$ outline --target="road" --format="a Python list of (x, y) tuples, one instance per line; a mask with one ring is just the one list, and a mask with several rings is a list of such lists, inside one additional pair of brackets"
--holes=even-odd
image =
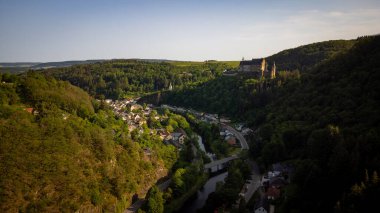
[(244, 198), (247, 203), (251, 198), (255, 192), (260, 186), (261, 182), (261, 176), (257, 165), (256, 162), (249, 160), (248, 163), (250, 165), (252, 173), (251, 178), (252, 179), (248, 185), (247, 183), (248, 188), (244, 195)]
[(232, 127), (226, 124), (222, 123), (221, 125), (236, 136), (238, 140), (239, 140), (241, 144), (241, 148), (244, 149), (248, 150), (249, 148), (248, 144), (246, 140), (243, 135)]
[[(132, 213), (137, 212), (138, 209), (144, 204), (146, 200), (142, 198), (139, 198), (139, 199), (124, 211), (124, 213)], [(166, 190), (169, 186), (172, 180), (171, 178), (166, 181), (156, 186), (162, 191)]]

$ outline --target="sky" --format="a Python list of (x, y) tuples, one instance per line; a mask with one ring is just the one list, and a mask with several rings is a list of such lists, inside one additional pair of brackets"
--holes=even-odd
[(342, 39), (354, 39), (360, 36), (380, 33), (380, 0), (245, 0), (53, 0), (0, 0), (0, 62), (41, 62), (75, 60), (128, 58), (163, 59), (201, 61), (208, 60), (236, 60), (266, 57), (285, 49), (320, 41)]

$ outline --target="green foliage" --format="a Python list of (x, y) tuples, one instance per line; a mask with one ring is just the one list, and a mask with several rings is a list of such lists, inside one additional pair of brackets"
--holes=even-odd
[(53, 76), (58, 79), (67, 81), (83, 89), (93, 96), (98, 96), (103, 95), (108, 98), (117, 99), (122, 98), (126, 96), (144, 94), (164, 90), (168, 90), (170, 83), (176, 89), (193, 86), (199, 83), (207, 81), (221, 75), (223, 70), (231, 67), (230, 63), (216, 62), (151, 62), (139, 60), (112, 60), (99, 63), (82, 65), (78, 65), (62, 68), (54, 68), (43, 71), (43, 73), (49, 76)]
[(163, 194), (157, 186), (153, 186), (149, 191), (147, 195), (147, 201), (146, 206), (147, 207), (143, 208), (146, 212), (153, 213), (160, 213), (164, 212), (164, 205)]
[[(97, 106), (96, 114), (92, 103), (96, 103), (82, 90), (65, 82), (59, 81), (34, 73), (28, 73), (27, 75), (11, 77), (12, 81), (1, 84), (0, 95), (1, 99), (0, 112), (0, 181), (0, 212), (38, 212), (115, 211), (115, 208), (122, 210), (128, 205), (133, 194), (154, 184), (158, 178), (165, 174), (160, 174), (156, 171), (166, 171), (173, 165), (177, 158), (175, 147), (165, 145), (156, 137), (148, 137), (144, 134), (137, 136), (134, 142), (129, 135), (127, 124), (116, 118), (114, 114), (104, 107)], [(149, 145), (151, 149), (151, 154), (148, 158), (142, 149)], [(32, 113), (25, 111), (29, 107), (34, 108)]]
[(327, 41), (310, 44), (291, 49), (285, 50), (278, 53), (267, 58), (267, 60), (270, 64), (274, 61), (276, 64), (278, 70), (296, 70), (305, 71), (326, 60), (333, 57), (340, 52), (349, 50), (356, 42), (356, 40), (330, 40), (332, 41)]
[(229, 208), (235, 203), (239, 196), (238, 195), (250, 173), (250, 169), (249, 169), (248, 165), (241, 160), (233, 161), (228, 169), (228, 175), (224, 181), (223, 186), (217, 187), (216, 191), (210, 194), (207, 200), (206, 205), (202, 208), (200, 212), (212, 212), (216, 209), (220, 207), (225, 208)]
[(228, 116), (235, 117), (245, 120), (252, 120), (259, 116), (257, 109), (266, 105), (273, 99), (273, 93), (275, 93), (278, 87), (282, 87), (286, 85), (288, 88), (298, 86), (300, 75), (300, 71), (303, 72), (314, 67), (322, 61), (330, 59), (339, 53), (348, 50), (357, 41), (330, 41), (317, 43), (283, 51), (267, 58), (267, 61), (271, 64), (275, 60), (278, 72), (276, 80), (260, 80), (248, 75), (239, 75), (234, 77), (230, 77), (223, 76), (203, 83), (196, 87), (173, 91), (166, 94), (161, 94), (160, 100), (164, 103), (168, 103), (177, 106), (182, 106), (189, 107), (209, 112), (228, 115)]
[[(167, 94), (161, 94), (161, 100), (165, 103), (226, 115), (245, 121), (257, 130), (250, 141), (256, 149), (249, 149), (259, 162), (268, 165), (277, 161), (294, 160), (296, 171), (291, 190), (287, 191), (289, 195), (279, 207), (285, 211), (311, 212), (323, 209), (332, 209), (344, 191), (349, 189), (359, 180), (361, 171), (365, 168), (373, 171), (380, 167), (379, 154), (380, 128), (379, 96), (380, 86), (380, 36), (372, 36), (350, 41), (332, 41), (313, 44), (285, 51), (267, 58), (269, 62), (275, 61), (280, 72), (275, 80), (258, 80), (248, 76), (222, 77), (203, 83), (196, 87), (171, 92)], [(214, 195), (216, 200), (221, 199), (220, 195)], [(211, 135), (204, 134), (206, 141)]]
[[(296, 88), (291, 85), (285, 85), (273, 94), (271, 102), (264, 108), (257, 108), (267, 115), (260, 122), (252, 121), (257, 124), (264, 123), (259, 129), (259, 136), (252, 140), (256, 146), (261, 145), (261, 152), (255, 154), (261, 162), (268, 164), (283, 160), (294, 160), (296, 167), (296, 171), (292, 180), (292, 187), (303, 190), (294, 190), (282, 203), (280, 208), (284, 212), (299, 211), (316, 212), (321, 209), (332, 210), (344, 192), (351, 189), (353, 198), (364, 193), (369, 195), (365, 205), (373, 205), (373, 196), (377, 189), (367, 194), (365, 187), (360, 182), (363, 169), (367, 168), (372, 171), (380, 167), (378, 155), (380, 151), (379, 123), (380, 119), (379, 103), (380, 61), (380, 36), (358, 39), (352, 48), (321, 63), (312, 69), (304, 71)], [(347, 207), (352, 200), (349, 198), (338, 205), (346, 211), (351, 212)], [(371, 179), (367, 173), (366, 181)], [(361, 198), (357, 198), (358, 203), (362, 202)], [(274, 154), (280, 150), (281, 155)]]

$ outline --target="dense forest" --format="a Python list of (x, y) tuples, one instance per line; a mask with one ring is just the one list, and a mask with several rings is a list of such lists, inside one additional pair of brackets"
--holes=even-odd
[[(278, 68), (277, 79), (257, 79), (248, 75), (222, 76), (223, 71), (237, 66), (236, 62), (164, 62), (129, 60), (115, 60), (28, 72), (20, 75), (0, 74), (0, 212), (26, 212), (121, 211), (130, 204), (132, 195), (145, 191), (170, 170), (173, 174), (173, 181), (165, 193), (154, 187), (150, 189), (143, 210), (161, 212), (164, 208), (174, 211), (205, 179), (201, 167), (206, 158), (194, 148), (194, 138), (190, 137), (180, 154), (173, 146), (164, 144), (158, 135), (152, 134), (151, 129), (162, 128), (170, 132), (179, 127), (192, 136), (192, 129), (184, 117), (166, 111), (160, 112), (154, 111), (141, 131), (136, 130), (129, 132), (127, 124), (113, 113), (103, 102), (94, 99), (120, 99), (125, 97), (151, 94), (145, 100), (152, 100), (156, 103), (166, 103), (229, 116), (235, 120), (244, 122), (255, 131), (249, 136), (251, 156), (265, 169), (273, 163), (285, 161), (295, 166), (295, 171), (277, 204), (276, 212), (356, 212), (369, 211), (379, 201), (380, 187), (378, 174), (380, 166), (380, 125), (380, 36), (371, 36), (348, 41), (334, 41), (322, 42), (284, 51), (269, 57), (268, 61), (275, 61)], [(203, 211), (210, 212), (224, 203), (230, 206), (237, 197), (227, 197), (235, 194), (248, 174), (245, 163), (238, 161), (231, 165), (224, 187), (213, 193)], [(212, 150), (224, 150), (214, 145), (220, 129), (216, 126), (193, 122), (192, 126), (205, 140), (205, 145)], [(155, 118), (158, 112), (164, 118), (161, 122)], [(217, 154), (224, 156), (228, 150)]]
[[(252, 156), (265, 168), (276, 162), (283, 161), (290, 161), (296, 168), (292, 183), (286, 189), (278, 208), (279, 212), (332, 212), (335, 208), (336, 212), (359, 212), (373, 208), (380, 193), (377, 173), (380, 167), (379, 157), (380, 149), (379, 123), (380, 119), (379, 107), (380, 103), (379, 85), (380, 79), (380, 36), (359, 38), (345, 43), (341, 41), (322, 43), (306, 46), (318, 52), (323, 51), (323, 47), (337, 44), (338, 51), (332, 54), (307, 54), (316, 56), (315, 61), (299, 63), (301, 67), (293, 66), (298, 57), (301, 62), (306, 57), (296, 56), (302, 53), (305, 46), (281, 53), (272, 57), (282, 57), (283, 63), (289, 64), (289, 69), (296, 69), (302, 71), (281, 71), (275, 80), (261, 80), (241, 75), (233, 77), (222, 77), (202, 84), (197, 87), (169, 93), (161, 101), (175, 105), (193, 107), (197, 109), (225, 114), (246, 123), (256, 131), (251, 137), (250, 151)], [(286, 52), (293, 52), (287, 62)], [(320, 55), (328, 57), (321, 61)]]
[[(256, 109), (266, 105), (270, 100), (275, 88), (289, 84), (289, 86), (296, 83), (299, 79), (301, 74), (326, 60), (330, 59), (340, 52), (347, 51), (357, 40), (338, 40), (336, 41), (328, 41), (311, 44), (292, 49), (281, 51), (281, 52), (267, 58), (270, 64), (275, 60), (277, 68), (277, 77), (275, 80), (265, 79), (261, 80), (243, 73), (236, 76), (223, 76), (206, 82), (195, 87), (163, 93), (160, 94), (159, 103), (167, 103), (178, 106), (190, 107), (209, 112), (223, 114), (233, 117), (251, 117), (258, 112)], [(157, 103), (157, 99), (155, 93), (150, 97), (145, 99)]]
[(117, 99), (160, 91), (172, 89), (179, 89), (187, 87), (191, 87), (200, 83), (213, 79), (221, 74), (225, 69), (229, 69), (238, 64), (235, 62), (219, 62), (215, 61), (197, 62), (156, 62), (137, 60), (112, 60), (99, 63), (73, 66), (64, 68), (54, 68), (43, 71), (43, 73), (61, 80), (68, 81), (72, 84), (82, 88), (92, 96), (97, 96), (97, 98), (106, 98)]
[(287, 70), (289, 71), (298, 70), (302, 72), (307, 70), (311, 68), (317, 64), (322, 62), (330, 58), (343, 51), (350, 49), (356, 42), (356, 40), (333, 40), (327, 41), (319, 42), (302, 46), (295, 48), (282, 51), (267, 58), (270, 63), (275, 62), (277, 67), (281, 70)]
[[(304, 73), (296, 85), (289, 85), (275, 91), (271, 102), (263, 110), (261, 114), (266, 116), (258, 116), (254, 121), (255, 125), (259, 127), (259, 137), (254, 137), (252, 149), (259, 161), (266, 165), (279, 161), (292, 160), (297, 167), (292, 182), (285, 193), (281, 207), (281, 212), (291, 212), (295, 209), (299, 212), (310, 212), (331, 211), (335, 208), (336, 212), (365, 212), (376, 207), (376, 200), (379, 201), (380, 187), (377, 180), (377, 173), (380, 167), (379, 155), (380, 151), (380, 137), (379, 133), (380, 111), (380, 36), (359, 38), (356, 44), (349, 50), (335, 56), (331, 59), (320, 64), (309, 72)], [(361, 184), (361, 190), (352, 190), (355, 184)], [(364, 181), (366, 173), (373, 177)]]
[[(158, 179), (166, 174), (176, 161), (178, 154), (174, 146), (166, 145), (156, 136), (150, 134), (150, 130), (146, 126), (143, 133), (131, 137), (126, 123), (114, 115), (112, 111), (93, 99), (84, 91), (68, 83), (44, 76), (34, 72), (30, 72), (25, 75), (19, 76), (5, 74), (0, 76), (1, 81), (0, 88), (0, 169), (0, 212), (45, 212), (104, 211), (109, 212), (122, 211), (130, 204), (132, 195), (142, 193), (154, 184)], [(147, 155), (143, 149), (148, 148), (152, 151)], [(175, 121), (179, 119), (168, 117)]]

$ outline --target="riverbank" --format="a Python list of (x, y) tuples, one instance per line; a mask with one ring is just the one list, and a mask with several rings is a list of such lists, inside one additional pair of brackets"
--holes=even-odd
[(165, 208), (165, 213), (170, 213), (175, 212), (181, 209), (185, 202), (192, 196), (201, 188), (202, 188), (207, 181), (209, 177), (207, 173), (203, 173), (203, 174), (197, 181), (191, 189), (180, 197), (171, 201), (171, 202), (165, 205), (164, 210)]
[(209, 195), (214, 192), (216, 191), (218, 181), (219, 182), (223, 182), (223, 184), (225, 179), (229, 173), (226, 171), (223, 172), (218, 174), (210, 177), (202, 188), (192, 197), (187, 201), (186, 201), (182, 207), (178, 212), (185, 213), (193, 213), (200, 209), (205, 205)]

